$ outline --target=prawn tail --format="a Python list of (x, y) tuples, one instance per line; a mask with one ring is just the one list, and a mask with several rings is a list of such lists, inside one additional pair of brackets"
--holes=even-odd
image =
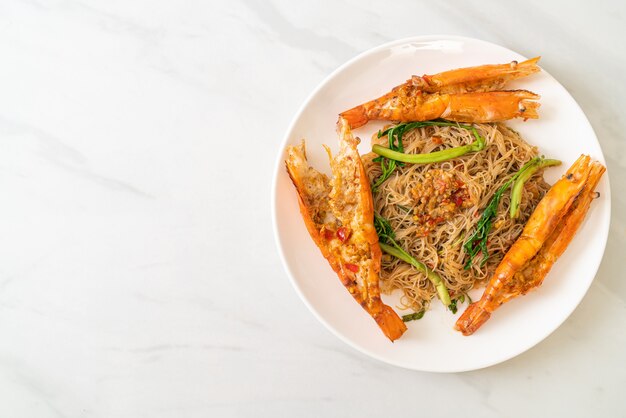
[(456, 323), (456, 329), (462, 332), (463, 335), (467, 336), (471, 335), (487, 321), (492, 314), (479, 305), (479, 303), (472, 303), (459, 318)]
[(393, 309), (387, 305), (383, 305), (382, 310), (375, 315), (374, 318), (380, 328), (383, 332), (392, 342), (400, 337), (407, 329), (406, 325), (403, 321)]

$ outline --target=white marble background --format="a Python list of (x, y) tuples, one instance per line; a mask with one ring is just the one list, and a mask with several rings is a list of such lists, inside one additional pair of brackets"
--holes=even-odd
[[(352, 416), (607, 416), (625, 416), (626, 279), (622, 265), (626, 243), (626, 122), (621, 104), (626, 96), (624, 46), (626, 9), (625, 2), (471, 1), (327, 1), (299, 3), (287, 1), (5, 0), (0, 1), (0, 375), (0, 417), (107, 417)], [(580, 306), (561, 328), (535, 348), (508, 362), (480, 371), (451, 375), (412, 372), (377, 363), (347, 347), (318, 323), (295, 294), (279, 262), (272, 236), (269, 197), (271, 172), (280, 141), (292, 116), (310, 91), (337, 66), (366, 49), (394, 39), (421, 34), (458, 34), (496, 42), (527, 55), (543, 54), (542, 65), (568, 88), (592, 121), (607, 157), (613, 190), (613, 217), (608, 247), (597, 278)]]

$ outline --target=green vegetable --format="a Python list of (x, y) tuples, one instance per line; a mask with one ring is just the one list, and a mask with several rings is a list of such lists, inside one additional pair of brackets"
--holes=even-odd
[[(387, 135), (389, 142), (388, 149), (377, 144), (373, 146), (373, 152), (380, 155), (372, 161), (380, 162), (382, 171), (381, 175), (372, 186), (374, 193), (379, 187), (395, 170), (397, 166), (401, 166), (405, 163), (420, 164), (441, 162), (450, 160), (461, 156), (467, 153), (481, 151), (485, 146), (485, 139), (481, 137), (475, 127), (442, 120), (402, 123), (394, 126), (384, 131), (378, 131), (378, 138)], [(405, 154), (402, 139), (403, 135), (408, 131), (425, 126), (455, 126), (466, 129), (471, 131), (476, 140), (470, 144), (458, 147), (425, 154)]]
[(404, 315), (402, 316), (402, 320), (405, 322), (414, 321), (412, 320), (417, 320), (421, 319), (424, 315), (425, 311), (424, 310), (410, 314)]
[[(486, 262), (489, 256), (487, 248), (487, 238), (492, 226), (493, 219), (496, 215), (499, 204), (502, 194), (528, 170), (534, 169), (535, 170), (522, 181), (525, 181), (539, 168), (546, 166), (561, 164), (558, 160), (548, 160), (543, 157), (536, 157), (528, 162), (503, 185), (497, 190), (489, 203), (484, 210), (481, 217), (477, 223), (476, 230), (464, 244), (464, 248), (469, 257), (468, 261), (464, 267), (466, 270), (470, 268), (473, 260), (478, 253), (482, 252), (483, 257), (480, 265), (483, 266)], [(522, 182), (516, 193), (517, 206), (519, 209), (519, 199), (521, 199), (521, 192)]]
[(452, 300), (448, 308), (455, 315), (458, 309), (457, 307), (457, 303), (463, 303), (465, 302), (465, 298), (467, 295), (468, 303), (472, 303), (471, 298), (468, 296), (470, 295), (462, 294), (461, 295), (457, 297), (458, 298)]
[[(377, 137), (380, 138), (386, 134), (388, 136), (389, 148), (400, 152), (404, 152), (402, 137), (407, 129), (409, 124), (400, 124), (383, 131), (379, 131)], [(398, 164), (393, 160), (386, 159), (382, 157), (377, 157), (372, 160), (380, 163), (382, 172), (380, 177), (376, 180), (372, 186), (372, 191), (376, 192), (380, 186), (395, 170), (398, 165), (402, 166), (402, 163)]]
[(438, 295), (443, 304), (447, 306), (451, 304), (449, 294), (444, 282), (437, 273), (430, 269), (423, 263), (417, 260), (400, 247), (395, 240), (395, 234), (387, 220), (375, 213), (375, 226), (379, 239), (380, 246), (383, 251), (411, 265), (421, 272), (425, 274), (435, 287)]
[(448, 305), (448, 309), (454, 314), (456, 314), (458, 309), (457, 307), (457, 303), (458, 299), (455, 299), (451, 301), (450, 305)]
[(522, 194), (522, 192), (525, 182), (530, 178), (541, 168), (560, 165), (562, 161), (551, 159), (547, 159), (541, 158), (537, 163), (526, 168), (513, 183), (511, 190), (510, 213), (510, 217), (514, 219), (518, 218), (520, 210), (520, 205)]

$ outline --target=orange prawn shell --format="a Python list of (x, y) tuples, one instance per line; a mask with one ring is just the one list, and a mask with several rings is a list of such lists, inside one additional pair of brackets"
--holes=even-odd
[[(538, 205), (528, 221), (521, 235), (511, 247), (497, 267), (480, 300), (471, 304), (456, 322), (456, 328), (465, 335), (471, 335), (487, 321), (491, 315), (499, 306), (513, 298), (526, 293), (531, 289), (541, 285), (544, 278), (557, 258), (561, 255), (575, 234), (589, 208), (590, 198), (597, 183), (605, 170), (601, 164), (591, 161), (589, 156), (582, 155), (570, 168), (564, 176), (554, 184)], [(523, 271), (524, 267), (530, 269), (528, 283), (520, 283), (520, 279), (526, 280)]]
[(340, 113), (340, 117), (345, 118), (353, 129), (364, 125), (371, 120), (386, 120), (398, 122), (423, 121), (442, 118), (458, 122), (479, 123), (497, 122), (514, 118), (533, 119), (538, 118), (537, 110), (540, 104), (533, 100), (539, 99), (539, 95), (523, 90), (501, 90), (506, 82), (538, 72), (540, 68), (536, 65), (539, 56), (521, 63), (514, 61), (510, 63), (461, 68), (432, 75), (414, 76), (404, 83), (395, 87), (386, 94)]
[[(374, 226), (374, 208), (373, 197), (369, 180), (361, 158), (355, 158), (358, 167), (359, 177), (360, 194), (359, 199), (360, 205), (363, 211), (363, 217), (365, 222), (363, 226), (364, 230), (364, 234), (370, 246), (376, 274), (380, 272), (382, 253), (379, 243), (379, 239)], [(351, 130), (346, 121), (340, 118), (338, 122), (338, 129), (341, 135), (342, 130)], [(360, 141), (357, 139), (352, 139), (354, 141), (349, 145), (355, 149)]]
[[(306, 195), (312, 190), (306, 188), (310, 167), (306, 161), (306, 153), (303, 142), (299, 147), (289, 147), (286, 163), (287, 171), (296, 189), (299, 208), (307, 230), (325, 258), (354, 299), (371, 315), (386, 336), (392, 341), (400, 337), (406, 330), (406, 325), (393, 309), (383, 303), (380, 297), (379, 280), (380, 265), (382, 254), (373, 222), (374, 214), (373, 200), (367, 175), (357, 150), (358, 139), (353, 138), (348, 127), (345, 123), (340, 127), (340, 145), (349, 149), (343, 149), (350, 158), (355, 177), (359, 184), (358, 209), (362, 216), (359, 223), (359, 229), (364, 243), (367, 243), (367, 253), (363, 253), (368, 264), (367, 277), (361, 276), (364, 284), (361, 290), (357, 283), (355, 273), (344, 269), (341, 253), (333, 252), (323, 234), (324, 223), (317, 223), (312, 216), (312, 210), (327, 210), (326, 203), (332, 201), (330, 180), (325, 176), (316, 172), (314, 181), (324, 180), (322, 202), (318, 201), (310, 202), (313, 198), (317, 199), (321, 196)], [(333, 160), (329, 153), (332, 166)]]

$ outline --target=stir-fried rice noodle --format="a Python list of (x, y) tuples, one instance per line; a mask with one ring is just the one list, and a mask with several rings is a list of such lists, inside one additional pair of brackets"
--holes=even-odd
[[(464, 243), (474, 230), (480, 216), (498, 188), (514, 175), (524, 163), (537, 156), (537, 149), (529, 145), (514, 131), (501, 124), (475, 124), (478, 131), (486, 140), (486, 149), (445, 162), (428, 164), (406, 164), (398, 168), (374, 193), (374, 209), (391, 223), (399, 245), (442, 277), (453, 299), (488, 279), (508, 249), (520, 234), (526, 221), (549, 187), (540, 171), (527, 181), (523, 190), (519, 218), (511, 219), (508, 212), (510, 197), (508, 189), (503, 195), (488, 240), (489, 258), (481, 268), (482, 254), (477, 256), (468, 270), (463, 269), (468, 257), (463, 248)], [(404, 307), (419, 311), (426, 309), (437, 292), (425, 275), (406, 263), (388, 255), (383, 255), (380, 285), (386, 294), (398, 288), (403, 291), (402, 303)], [(426, 127), (405, 133), (403, 140), (406, 153), (428, 153), (472, 143), (475, 139), (469, 130), (458, 127)], [(362, 157), (370, 180), (375, 181), (381, 174), (380, 164), (372, 161), (377, 155), (367, 154)], [(386, 146), (388, 142), (387, 137), (378, 138), (374, 135), (373, 142)]]

